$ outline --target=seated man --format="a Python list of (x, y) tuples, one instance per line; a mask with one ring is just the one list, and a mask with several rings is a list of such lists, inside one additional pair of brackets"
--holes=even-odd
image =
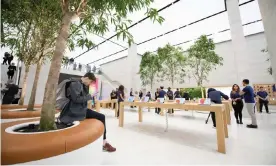
[[(208, 92), (208, 95), (207, 95), (209, 99), (210, 97), (211, 101), (212, 102), (216, 104), (222, 104), (222, 100), (221, 97), (222, 97), (226, 100), (230, 99), (229, 98), (229, 97), (220, 91), (217, 91), (217, 90), (213, 88), (209, 88), (207, 92)], [(216, 127), (216, 125), (215, 112), (211, 112), (211, 116), (213, 123), (213, 127)]]
[[(93, 73), (87, 73), (80, 79), (75, 79), (65, 80), (62, 82), (60, 84), (57, 91), (57, 104), (56, 108), (58, 109), (62, 109), (62, 111), (59, 118), (60, 122), (64, 123), (65, 124), (69, 124), (75, 121), (80, 121), (86, 119), (96, 119), (100, 121), (104, 124), (105, 129), (103, 137), (103, 150), (108, 152), (112, 152), (116, 151), (116, 148), (112, 147), (106, 140), (106, 132), (105, 115), (89, 109), (87, 107), (87, 102), (92, 99), (95, 94), (90, 96), (89, 92), (88, 87), (91, 83), (96, 81), (96, 78)], [(64, 87), (65, 87), (64, 90), (58, 91)], [(61, 106), (64, 102), (65, 100), (65, 105)], [(64, 95), (67, 98), (63, 98)]]

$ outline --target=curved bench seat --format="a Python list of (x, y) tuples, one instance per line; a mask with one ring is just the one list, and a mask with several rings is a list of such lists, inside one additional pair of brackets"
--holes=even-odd
[[(12, 134), (5, 132), (5, 128), (19, 124), (38, 120), (40, 119), (33, 119), (31, 120), (26, 120), (7, 123), (2, 124), (1, 132), (2, 136), (1, 143), (2, 143), (1, 156), (2, 164), (6, 165), (33, 161), (47, 158), (63, 154), (69, 152), (73, 151), (80, 148), (93, 142), (102, 136), (104, 131), (104, 127), (103, 123), (97, 120), (93, 119), (88, 119), (81, 121), (79, 125), (68, 129), (54, 132), (49, 132), (37, 134)], [(101, 149), (98, 150), (101, 152)]]
[[(1, 105), (1, 110), (10, 109), (16, 109), (23, 108), (27, 108), (28, 105), (24, 105), (12, 104), (5, 104)], [(41, 108), (42, 105), (41, 104), (37, 104), (33, 107), (37, 108)]]

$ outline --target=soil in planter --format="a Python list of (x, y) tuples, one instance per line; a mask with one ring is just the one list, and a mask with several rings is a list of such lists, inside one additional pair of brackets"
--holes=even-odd
[[(43, 131), (39, 130), (39, 124), (28, 124), (30, 125), (19, 128), (13, 131), (16, 132), (28, 133), (37, 132), (41, 132)], [(69, 124), (67, 125), (62, 123), (58, 123), (56, 122), (57, 131), (58, 130), (63, 129), (73, 126), (73, 124)]]

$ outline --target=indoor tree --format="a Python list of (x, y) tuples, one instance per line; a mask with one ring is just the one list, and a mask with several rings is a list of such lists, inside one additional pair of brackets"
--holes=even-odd
[[(42, 65), (50, 60), (53, 53), (54, 46), (56, 37), (56, 34), (58, 26), (55, 25), (58, 24), (54, 21), (56, 20), (44, 21), (48, 18), (47, 9), (46, 11), (40, 12), (37, 15), (36, 19), (34, 20), (35, 28), (35, 29), (32, 40), (37, 43), (36, 48), (37, 53), (36, 60), (36, 70), (32, 89), (29, 101), (27, 108), (27, 111), (33, 111), (34, 109), (36, 94), (39, 77)], [(41, 11), (41, 5), (35, 4), (36, 5), (32, 6), (32, 11), (36, 10), (37, 11)], [(68, 60), (69, 62), (69, 57)]]
[(34, 47), (35, 42), (32, 42), (32, 23), (24, 22), (19, 25), (15, 28), (9, 28), (9, 30), (4, 31), (7, 35), (4, 40), (5, 45), (7, 46), (13, 51), (20, 61), (24, 63), (25, 67), (24, 75), (23, 80), (21, 95), (19, 102), (19, 105), (23, 105), (25, 96), (27, 80), (28, 75), (30, 66), (35, 63), (36, 54), (34, 53), (34, 49), (31, 48)]
[[(63, 56), (68, 45), (70, 49), (76, 45), (83, 45), (89, 48), (93, 46), (93, 43), (87, 38), (74, 37), (75, 34), (86, 36), (87, 33), (91, 33), (103, 35), (104, 33), (108, 31), (108, 25), (113, 24), (116, 28), (116, 30), (123, 39), (128, 39), (129, 43), (133, 42), (133, 38), (127, 30), (127, 24), (130, 22), (127, 19), (127, 14), (140, 10), (145, 7), (147, 7), (154, 1), (150, 0), (138, 0), (140, 1), (132, 0), (127, 1), (117, 0), (108, 0), (104, 1), (92, 0), (50, 0), (44, 3), (44, 9), (53, 12), (48, 18), (59, 20), (60, 22), (60, 30), (57, 36), (56, 42), (47, 82), (46, 84), (42, 108), (40, 123), (40, 130), (51, 130), (56, 128), (55, 123), (55, 101), (56, 97), (55, 94)], [(154, 20), (161, 22), (165, 19), (159, 17), (156, 9), (148, 9), (147, 14)], [(79, 23), (74, 25), (73, 21), (79, 19)]]
[(204, 81), (208, 81), (208, 77), (209, 73), (219, 65), (223, 65), (223, 58), (219, 56), (215, 53), (215, 45), (212, 39), (208, 39), (206, 35), (202, 35), (187, 51), (188, 56), (188, 60), (187, 63), (189, 67), (190, 74), (193, 76), (197, 83), (197, 86), (201, 88), (202, 90), (202, 95), (203, 93), (203, 88), (202, 86)]
[[(270, 64), (270, 55), (268, 53), (268, 49), (262, 49), (261, 52), (265, 53), (266, 57), (268, 54), (269, 57), (265, 60), (268, 61)], [(267, 71), (271, 76), (273, 73), (272, 69), (271, 65), (271, 63), (267, 69)]]
[[(25, 71), (23, 79), (22, 91), (20, 100), (18, 104), (23, 105), (25, 96), (26, 88), (26, 84), (30, 66), (37, 63), (38, 69), (41, 64), (45, 54), (45, 50), (53, 49), (53, 44), (55, 40), (54, 33), (55, 35), (58, 29), (57, 21), (52, 19), (48, 19), (49, 15), (43, 8), (39, 1), (28, 0), (20, 1), (6, 1), (5, 8), (1, 9), (3, 14), (1, 15), (1, 19), (3, 27), (3, 39), (4, 46), (8, 46), (13, 52), (15, 52), (21, 62), (23, 62), (25, 66)], [(37, 89), (33, 87), (33, 91)]]
[(159, 59), (160, 57), (161, 66), (162, 64), (161, 71), (162, 79), (169, 80), (171, 84), (172, 87), (174, 87), (174, 83), (177, 81), (179, 82), (183, 82), (186, 75), (184, 68), (185, 66), (185, 57), (184, 57), (182, 48), (178, 47), (170, 46), (172, 45), (168, 44), (161, 48), (158, 48), (157, 52)]
[(141, 81), (142, 81), (142, 85), (145, 86), (149, 85), (150, 87), (151, 92), (152, 90), (155, 78), (157, 75), (157, 74), (161, 68), (158, 55), (150, 52), (147, 52), (143, 54), (142, 57), (140, 64), (139, 72)]

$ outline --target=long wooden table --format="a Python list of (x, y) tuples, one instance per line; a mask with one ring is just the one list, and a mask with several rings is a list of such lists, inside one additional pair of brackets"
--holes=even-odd
[[(230, 125), (231, 125), (231, 107), (232, 109), (231, 101), (227, 100), (223, 100), (222, 103), (223, 104), (225, 105), (226, 116), (227, 124)], [(186, 101), (186, 103), (195, 103), (192, 101)], [(169, 101), (165, 101), (168, 102), (176, 102), (173, 100), (167, 100)], [(165, 115), (164, 114), (161, 110), (161, 116)], [(148, 108), (148, 109), (150, 113), (150, 108)]]
[(171, 102), (160, 104), (162, 103), (152, 102), (121, 102), (120, 105), (119, 112), (120, 110), (119, 123), (119, 127), (123, 127), (124, 125), (124, 106), (128, 105), (129, 106), (138, 106), (138, 121), (141, 122), (143, 121), (143, 113), (142, 108), (145, 107), (152, 107), (164, 109), (169, 109), (190, 110), (197, 110), (202, 111), (215, 112), (216, 120), (217, 141), (217, 144), (218, 152), (222, 153), (226, 153), (225, 142), (225, 138), (228, 138), (228, 132), (226, 115), (225, 106), (224, 104), (206, 105), (201, 105), (193, 103), (180, 104), (174, 103), (169, 103)]

